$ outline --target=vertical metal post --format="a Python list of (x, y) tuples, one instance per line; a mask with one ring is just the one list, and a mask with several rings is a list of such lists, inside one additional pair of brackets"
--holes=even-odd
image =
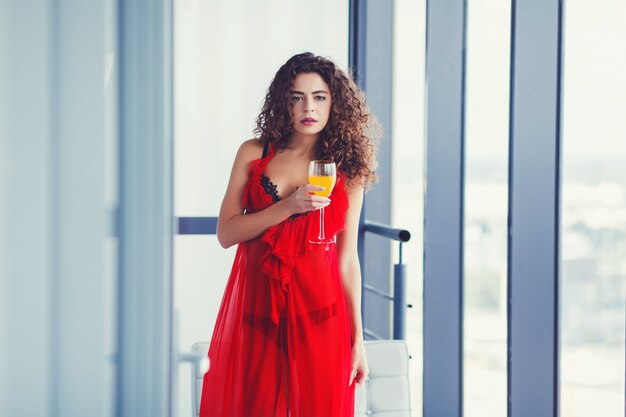
[(399, 244), (399, 250), (400, 254), (398, 263), (394, 265), (394, 317), (393, 338), (399, 340), (406, 340), (406, 311), (407, 307), (406, 298), (406, 264), (403, 263), (402, 254), (402, 241)]
[(560, 203), (561, 118), (562, 2), (558, 0), (515, 0), (512, 7), (511, 67), (509, 197), (508, 294), (508, 417), (558, 417), (558, 368), (559, 362), (558, 311)]
[(165, 417), (171, 415), (172, 380), (172, 237), (174, 229), (172, 206), (172, 52), (171, 48), (172, 14), (171, 0), (140, 0), (129, 2), (118, 0), (119, 17), (120, 89), (119, 99), (120, 155), (120, 219), (119, 344), (119, 369), (117, 385), (117, 417)]
[(458, 417), (462, 415), (463, 405), (463, 263), (464, 111), (466, 0), (434, 0), (427, 3), (426, 91), (427, 109), (427, 147), (424, 234), (424, 332), (423, 417)]
[(393, 339), (404, 340), (406, 339), (406, 291), (405, 293), (406, 285), (406, 264), (394, 264), (394, 318)]

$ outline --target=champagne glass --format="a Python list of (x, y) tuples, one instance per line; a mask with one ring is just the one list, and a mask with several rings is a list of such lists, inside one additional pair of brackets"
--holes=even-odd
[[(324, 187), (326, 189), (319, 191), (314, 191), (313, 193), (320, 196), (329, 197), (336, 182), (336, 166), (334, 162), (326, 160), (314, 160), (309, 163), (308, 178), (310, 184)], [(320, 221), (319, 236), (315, 239), (310, 240), (311, 243), (322, 244), (332, 243), (335, 242), (334, 237), (328, 239), (325, 235), (324, 226), (324, 206), (318, 210), (320, 214)]]

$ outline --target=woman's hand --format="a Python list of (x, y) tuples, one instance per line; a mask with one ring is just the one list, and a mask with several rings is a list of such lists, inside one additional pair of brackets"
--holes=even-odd
[(369, 369), (367, 363), (365, 352), (364, 344), (362, 341), (355, 344), (352, 349), (352, 363), (351, 367), (349, 385), (355, 382), (357, 387), (361, 386), (366, 379), (369, 373)]
[(308, 185), (301, 186), (287, 198), (285, 199), (285, 203), (292, 214), (300, 213), (318, 209), (329, 205), (331, 200), (328, 198), (314, 195), (312, 191), (319, 191), (324, 190), (324, 187), (307, 184)]

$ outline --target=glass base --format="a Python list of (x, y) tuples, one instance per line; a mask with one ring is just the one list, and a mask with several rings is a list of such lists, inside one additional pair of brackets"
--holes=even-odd
[(319, 239), (309, 240), (309, 243), (318, 244), (327, 244), (334, 243), (337, 241), (333, 238), (326, 238), (324, 239)]

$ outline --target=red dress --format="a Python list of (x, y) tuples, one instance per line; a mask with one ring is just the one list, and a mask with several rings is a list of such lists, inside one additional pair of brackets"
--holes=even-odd
[[(323, 245), (309, 243), (319, 232), (319, 215), (317, 210), (293, 216), (268, 229), (259, 237), (239, 244), (217, 318), (208, 354), (210, 365), (204, 377), (199, 417), (354, 417), (354, 383), (350, 384), (351, 348), (350, 323), (341, 281), (335, 244)], [(267, 156), (250, 162), (249, 179), (244, 190), (243, 205), (248, 213), (259, 211), (279, 200), (275, 187), (264, 174), (265, 167), (275, 152), (272, 147)], [(325, 208), (325, 236), (333, 236), (345, 229), (345, 216), (348, 202), (344, 187), (345, 178), (340, 172), (331, 197), (332, 203)]]

